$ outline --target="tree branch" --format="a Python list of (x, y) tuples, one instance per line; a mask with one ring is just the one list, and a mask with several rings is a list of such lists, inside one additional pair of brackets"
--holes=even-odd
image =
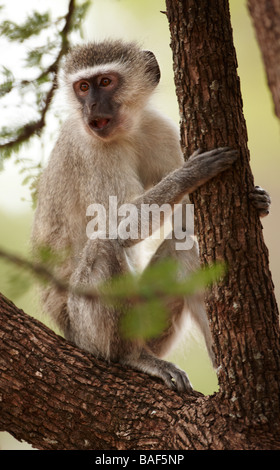
[(75, 9), (75, 0), (69, 0), (68, 11), (65, 17), (65, 25), (60, 33), (61, 37), (61, 48), (53, 63), (44, 71), (40, 74), (37, 80), (39, 80), (43, 77), (53, 73), (55, 74), (52, 81), (52, 85), (45, 97), (44, 101), (44, 105), (41, 111), (40, 119), (32, 123), (26, 124), (23, 129), (17, 137), (3, 144), (0, 144), (0, 150), (6, 150), (8, 151), (14, 147), (19, 147), (23, 143), (29, 140), (34, 134), (39, 135), (45, 126), (45, 117), (49, 109), (52, 102), (55, 91), (57, 87), (56, 77), (56, 73), (61, 60), (69, 48), (69, 44), (68, 35), (71, 29), (71, 25)]
[(280, 447), (279, 435), (270, 431), (257, 422), (249, 426), (235, 416), (229, 417), (229, 403), (217, 396), (205, 397), (196, 391), (189, 394), (179, 394), (170, 390), (159, 380), (117, 364), (108, 364), (79, 349), (56, 334), (48, 328), (15, 307), (15, 305), (0, 294), (0, 431), (7, 431), (19, 440), (24, 440), (39, 449), (52, 450), (104, 450), (108, 449), (126, 450), (239, 449), (276, 449)]
[(76, 295), (81, 296), (93, 300), (102, 296), (96, 291), (92, 288), (90, 289), (74, 288), (67, 282), (57, 277), (47, 268), (43, 264), (39, 263), (35, 263), (7, 251), (0, 248), (0, 257), (12, 263), (17, 266), (26, 270), (38, 276), (38, 278), (44, 281), (51, 283), (56, 287), (58, 291), (72, 293)]
[(186, 403), (194, 403), (201, 395), (195, 392), (191, 395), (180, 396), (169, 390), (158, 380), (115, 364), (109, 365), (80, 350), (57, 335), (46, 327), (17, 309), (10, 301), (0, 295), (0, 429), (8, 431), (18, 439), (23, 439), (40, 449), (129, 449), (133, 448), (162, 449), (176, 448), (172, 435), (174, 430), (170, 425), (170, 419), (176, 426)]

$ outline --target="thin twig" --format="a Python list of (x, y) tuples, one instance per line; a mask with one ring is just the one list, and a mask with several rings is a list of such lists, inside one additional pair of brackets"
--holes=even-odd
[(5, 250), (0, 248), (0, 257), (24, 269), (29, 271), (34, 274), (38, 276), (42, 279), (51, 283), (60, 291), (68, 292), (76, 295), (85, 297), (91, 300), (95, 300), (101, 297), (104, 297), (93, 288), (87, 289), (75, 287), (71, 286), (69, 283), (58, 278), (42, 264), (32, 262), (24, 258), (14, 254), (10, 253)]
[[(8, 149), (27, 141), (32, 135), (36, 134), (40, 134), (45, 125), (45, 117), (48, 110), (51, 104), (57, 84), (56, 74), (53, 79), (53, 83), (51, 88), (47, 94), (45, 98), (45, 105), (42, 110), (40, 119), (32, 123), (26, 124), (23, 128), (22, 132), (14, 139), (6, 143), (0, 145), (0, 149)], [(71, 24), (73, 16), (75, 9), (75, 0), (70, 0), (69, 2), (67, 15), (66, 13), (65, 18), (65, 23), (64, 27), (60, 33), (62, 39), (62, 43), (61, 48), (54, 62), (50, 65), (46, 71), (42, 72), (38, 79), (43, 78), (41, 77), (50, 73), (56, 73), (61, 59), (65, 54), (69, 47), (68, 34), (71, 28)]]

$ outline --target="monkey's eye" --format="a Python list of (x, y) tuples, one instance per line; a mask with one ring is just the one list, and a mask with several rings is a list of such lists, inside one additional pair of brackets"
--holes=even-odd
[(112, 81), (112, 80), (106, 77), (105, 77), (101, 79), (99, 85), (103, 87), (107, 87)]
[(89, 84), (86, 82), (81, 82), (79, 86), (80, 91), (85, 92), (87, 92), (89, 89)]

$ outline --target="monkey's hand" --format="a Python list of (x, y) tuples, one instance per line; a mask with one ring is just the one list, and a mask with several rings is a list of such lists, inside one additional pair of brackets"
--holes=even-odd
[(238, 157), (238, 151), (227, 147), (223, 148), (219, 148), (202, 153), (200, 149), (194, 152), (192, 156), (185, 163), (182, 168), (183, 172), (186, 171), (185, 182), (188, 187), (186, 192), (191, 192), (204, 183), (220, 173), (221, 172), (229, 169)]
[(271, 203), (271, 199), (267, 191), (262, 188), (259, 186), (255, 186), (254, 191), (252, 191), (249, 195), (249, 197), (253, 205), (257, 210), (260, 217), (264, 217), (268, 215), (269, 213)]

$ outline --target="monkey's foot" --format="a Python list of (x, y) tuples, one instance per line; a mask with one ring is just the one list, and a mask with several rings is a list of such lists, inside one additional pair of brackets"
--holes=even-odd
[(267, 191), (262, 188), (259, 186), (255, 186), (254, 191), (252, 191), (249, 195), (249, 197), (252, 203), (257, 210), (258, 212), (260, 217), (264, 217), (269, 214), (270, 207), (271, 203), (271, 199)]
[[(158, 370), (159, 374), (158, 375), (170, 389), (176, 390), (180, 392), (188, 392), (192, 391), (192, 386), (186, 373), (181, 369), (172, 363), (165, 361), (165, 367)], [(150, 375), (156, 375), (155, 373)]]
[(171, 389), (180, 392), (188, 392), (192, 391), (192, 386), (186, 373), (178, 367), (172, 363), (161, 359), (156, 357), (144, 350), (143, 350), (138, 357), (128, 357), (124, 360), (122, 360), (123, 363), (148, 374), (155, 377), (162, 379), (165, 384)]

